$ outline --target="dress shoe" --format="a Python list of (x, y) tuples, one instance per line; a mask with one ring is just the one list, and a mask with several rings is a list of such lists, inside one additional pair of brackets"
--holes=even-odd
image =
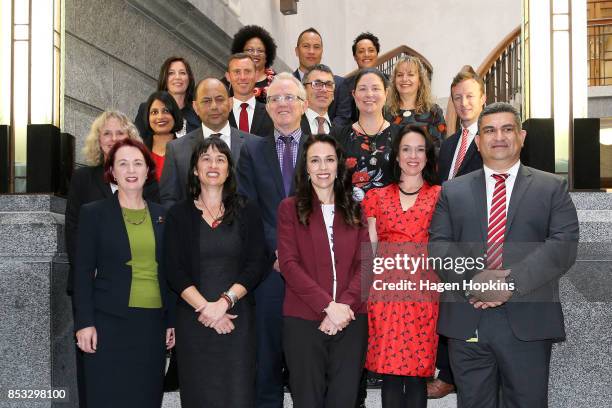
[(437, 378), (427, 383), (427, 392), (428, 398), (435, 399), (442, 398), (455, 391), (455, 387), (453, 384), (449, 384)]

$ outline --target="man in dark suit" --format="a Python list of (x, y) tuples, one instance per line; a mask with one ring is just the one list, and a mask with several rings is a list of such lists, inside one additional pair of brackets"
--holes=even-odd
[[(472, 70), (461, 70), (454, 78), (451, 85), (451, 97), (456, 111), (461, 123), (459, 130), (443, 142), (440, 148), (438, 166), (438, 172), (441, 182), (463, 175), (482, 168), (482, 160), (475, 143), (474, 139), (478, 132), (477, 120), (484, 106), (486, 98), (483, 80)], [(448, 358), (447, 340), (444, 336), (440, 336), (437, 355), (436, 365), (439, 370), (437, 378), (427, 384), (429, 398), (442, 398), (452, 392), (455, 388), (450, 362)]]
[[(355, 87), (355, 75), (347, 77), (344, 81), (338, 88), (336, 102), (338, 105), (335, 117), (333, 120), (334, 125), (341, 126), (345, 126), (355, 123), (358, 119), (358, 111), (353, 96), (353, 91)], [(378, 37), (369, 32), (365, 32), (358, 35), (354, 40), (352, 47), (352, 51), (354, 59), (357, 64), (358, 69), (368, 68), (372, 68), (376, 67), (378, 55), (380, 51), (380, 43)]]
[(166, 147), (166, 158), (159, 188), (161, 201), (164, 206), (169, 208), (175, 203), (187, 198), (187, 181), (191, 155), (197, 143), (209, 137), (219, 137), (230, 147), (232, 156), (235, 163), (239, 161), (241, 148), (245, 140), (254, 137), (252, 135), (231, 127), (228, 118), (231, 107), (231, 101), (226, 88), (220, 81), (214, 78), (208, 78), (199, 82), (196, 89), (196, 98), (193, 102), (194, 109), (202, 121), (202, 126), (179, 139), (172, 140)]
[(230, 57), (225, 75), (226, 80), (230, 83), (231, 88), (233, 91), (233, 104), (229, 116), (229, 122), (231, 127), (237, 128), (245, 132), (260, 136), (268, 135), (273, 129), (273, 124), (265, 108), (265, 104), (257, 101), (253, 93), (256, 82), (255, 64), (251, 56), (245, 53), (237, 53)]
[[(448, 337), (450, 359), (458, 392), (458, 405), (464, 407), (498, 407), (501, 387), (502, 405), (507, 408), (531, 407), (547, 407), (549, 366), (552, 342), (565, 338), (562, 310), (559, 303), (558, 279), (574, 264), (579, 233), (576, 209), (569, 195), (565, 178), (524, 166), (520, 162), (520, 153), (526, 134), (521, 128), (520, 116), (512, 106), (506, 103), (495, 103), (486, 107), (480, 115), (475, 142), (483, 158), (484, 168), (445, 183), (431, 222), (429, 256), (454, 258), (460, 256), (480, 259), (481, 265), (473, 271), (461, 271), (446, 267), (437, 271), (442, 280), (457, 286), (442, 295), (438, 325), (439, 333)], [(473, 284), (491, 284), (489, 290), (479, 290)]]
[[(323, 49), (322, 38), (319, 32), (314, 28), (310, 27), (302, 32), (298, 37), (297, 44), (295, 48), (295, 54), (299, 61), (299, 66), (292, 74), (302, 83), (306, 73), (316, 65), (321, 64)], [(337, 112), (337, 106), (342, 105), (350, 104), (350, 99), (342, 102), (340, 97), (339, 90), (345, 78), (333, 74), (333, 80), (335, 84), (334, 93), (331, 104), (328, 108), (329, 119), (333, 122)], [(345, 95), (344, 94), (343, 98), (351, 97)]]
[(334, 89), (334, 83), (333, 74), (330, 68), (323, 64), (317, 64), (310, 69), (305, 75), (302, 82), (306, 90), (308, 103), (308, 107), (302, 119), (302, 129), (310, 134), (320, 134), (322, 133), (329, 134), (332, 125), (328, 110), (333, 101)]
[[(294, 173), (300, 165), (301, 148), (305, 139), (300, 126), (300, 120), (307, 106), (306, 93), (301, 83), (292, 74), (284, 72), (277, 75), (268, 89), (266, 108), (274, 124), (274, 131), (263, 138), (252, 138), (246, 141), (243, 146), (237, 172), (240, 192), (258, 204), (262, 214), (267, 249), (270, 254), (276, 254), (277, 244), (277, 210), (281, 201), (294, 193)], [(255, 290), (256, 307), (257, 355), (256, 408), (277, 408), (283, 406), (282, 351), (281, 339), (282, 329), (282, 306), (284, 295), (284, 283), (279, 271), (278, 261), (274, 260), (274, 266), (270, 265), (267, 276)]]
[(442, 182), (471, 172), (482, 168), (482, 159), (473, 140), (478, 132), (477, 121), (486, 101), (484, 82), (472, 69), (459, 72), (454, 78), (451, 85), (451, 96), (454, 107), (461, 124), (457, 132), (445, 140), (440, 147), (438, 168), (439, 176)]

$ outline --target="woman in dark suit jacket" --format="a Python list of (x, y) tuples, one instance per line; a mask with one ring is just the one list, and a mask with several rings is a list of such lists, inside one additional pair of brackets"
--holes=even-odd
[(177, 310), (177, 357), (182, 408), (201, 407), (213, 408), (217, 407), (252, 408), (255, 402), (255, 308), (252, 291), (262, 278), (265, 258), (263, 224), (258, 208), (236, 193), (236, 181), (229, 147), (218, 137), (210, 137), (198, 143), (191, 157), (188, 182), (191, 195), (187, 200), (179, 202), (169, 210), (166, 235), (166, 267), (170, 284), (181, 297)]
[[(161, 67), (157, 85), (157, 91), (165, 91), (171, 94), (174, 98), (181, 112), (182, 120), (176, 133), (176, 137), (181, 137), (201, 126), (201, 122), (193, 107), (192, 103), (195, 95), (195, 83), (192, 70), (187, 60), (181, 57), (172, 56), (165, 60)], [(152, 129), (148, 126), (149, 115), (147, 109), (147, 103), (143, 102), (139, 106), (134, 122), (143, 140), (150, 146), (153, 135)]]
[(290, 385), (295, 408), (354, 407), (362, 373), (367, 343), (367, 322), (366, 309), (362, 299), (361, 276), (362, 246), (369, 248), (368, 233), (363, 221), (359, 204), (352, 198), (350, 181), (342, 152), (334, 138), (327, 135), (313, 135), (304, 143), (302, 160), (306, 170), (297, 172), (296, 196), (285, 199), (279, 207), (278, 224), (278, 254), (280, 269), (287, 285), (283, 307), (283, 345), (290, 374)]
[(173, 315), (176, 298), (169, 292), (162, 264), (162, 244), (164, 213), (163, 207), (143, 198), (143, 187), (147, 179), (154, 177), (155, 165), (143, 143), (128, 138), (115, 144), (109, 153), (105, 166), (105, 178), (116, 182), (119, 191), (113, 197), (87, 204), (81, 208), (74, 276), (74, 303), (77, 346), (85, 353), (84, 364), (87, 407), (101, 407), (152, 408), (161, 406), (165, 363), (165, 348), (174, 347)]

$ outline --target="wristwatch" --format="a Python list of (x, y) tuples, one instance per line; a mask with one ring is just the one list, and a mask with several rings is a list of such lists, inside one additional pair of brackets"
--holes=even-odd
[(515, 278), (511, 275), (513, 274), (509, 274), (509, 275), (505, 277), (505, 281), (508, 285), (508, 290), (512, 292), (513, 292), (513, 294), (519, 293), (518, 292), (516, 288), (516, 283)]

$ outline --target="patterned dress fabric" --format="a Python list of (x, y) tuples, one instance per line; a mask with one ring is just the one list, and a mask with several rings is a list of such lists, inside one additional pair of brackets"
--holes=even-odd
[(446, 136), (446, 125), (444, 115), (442, 109), (436, 104), (434, 104), (429, 112), (418, 113), (414, 110), (401, 110), (399, 115), (393, 118), (392, 122), (400, 126), (413, 125), (426, 128), (426, 129), (432, 137), (436, 146), (439, 147)]
[[(438, 337), (436, 333), (436, 327), (438, 316), (438, 294), (434, 291), (420, 291), (418, 284), (419, 280), (439, 281), (434, 271), (425, 267), (411, 273), (404, 271), (391, 271), (383, 278), (386, 282), (404, 279), (416, 282), (416, 289), (407, 291), (384, 291), (373, 296), (372, 289), (368, 304), (369, 336), (366, 364), (367, 369), (378, 373), (408, 376), (429, 377), (434, 375)], [(386, 187), (369, 190), (362, 204), (367, 218), (376, 218), (376, 227), (379, 245), (377, 256), (393, 256), (407, 253), (411, 256), (426, 255), (429, 226), (440, 191), (440, 186), (431, 186), (425, 183), (421, 189), (413, 206), (404, 211), (401, 206), (398, 184), (391, 184)]]

